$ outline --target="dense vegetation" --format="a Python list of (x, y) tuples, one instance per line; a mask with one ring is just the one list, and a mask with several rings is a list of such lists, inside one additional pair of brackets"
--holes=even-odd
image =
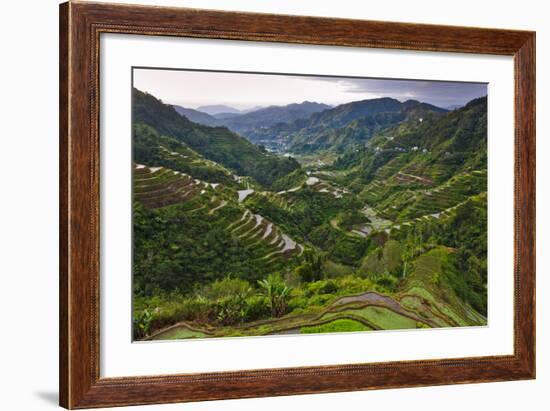
[(446, 110), (424, 103), (413, 100), (409, 100), (403, 103), (391, 98), (380, 98), (347, 103), (312, 115), (307, 119), (298, 119), (293, 122), (278, 124), (271, 127), (264, 127), (245, 132), (246, 136), (256, 143), (283, 148), (302, 153), (317, 152), (324, 150), (343, 152), (348, 148), (352, 146), (365, 144), (372, 136), (386, 128), (404, 121), (422, 118), (436, 117), (446, 112)]
[[(381, 99), (353, 102), (269, 127), (250, 128), (247, 138), (278, 138), (286, 132), (302, 167), (295, 159), (270, 153), (223, 127), (208, 127), (188, 120), (197, 113), (178, 111), (147, 94), (134, 90), (134, 219), (134, 338), (157, 339), (378, 330), (383, 329), (448, 327), (487, 324), (487, 98), (476, 99), (461, 109), (449, 112), (421, 102)], [(335, 162), (325, 163), (327, 152), (339, 153)], [(306, 162), (299, 154), (309, 152)]]
[(151, 95), (134, 89), (133, 114), (133, 124), (145, 124), (156, 130), (161, 135), (173, 138), (185, 144), (206, 158), (216, 162), (232, 170), (238, 174), (252, 177), (262, 184), (269, 185), (274, 181), (299, 167), (298, 163), (292, 158), (281, 158), (267, 153), (245, 139), (223, 127), (210, 127), (193, 123), (183, 116), (179, 115), (172, 106), (166, 105)]

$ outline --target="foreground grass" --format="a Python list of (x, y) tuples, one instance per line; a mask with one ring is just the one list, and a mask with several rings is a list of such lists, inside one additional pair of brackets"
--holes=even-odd
[(208, 336), (207, 334), (197, 331), (191, 330), (185, 327), (178, 327), (162, 333), (158, 335), (159, 336), (154, 339), (161, 340), (183, 339), (196, 338), (203, 338)]
[[(288, 293), (280, 311), (274, 313), (271, 299), (263, 288), (241, 279), (226, 278), (198, 289), (191, 295), (182, 295), (178, 293), (162, 294), (151, 297), (139, 297), (134, 300), (135, 318), (142, 322), (134, 325), (145, 331), (136, 339), (178, 339), (287, 334), (408, 329), (435, 327), (486, 325), (486, 319), (458, 298), (449, 284), (448, 276), (455, 275), (453, 268), (454, 251), (446, 247), (435, 247), (417, 257), (411, 265), (406, 277), (399, 279), (383, 274), (374, 279), (362, 278), (355, 274), (304, 283), (296, 282), (291, 278), (280, 278), (281, 285), (288, 284)], [(388, 241), (379, 258), (387, 267), (394, 256), (391, 248), (394, 242)]]
[(334, 332), (342, 332), (365, 331), (370, 331), (373, 329), (358, 321), (349, 319), (340, 319), (331, 322), (315, 326), (306, 326), (300, 328), (300, 333), (305, 334), (321, 333)]

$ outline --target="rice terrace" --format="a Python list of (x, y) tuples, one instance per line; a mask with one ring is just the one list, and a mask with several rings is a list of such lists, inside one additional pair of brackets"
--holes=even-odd
[(136, 341), (429, 328), (478, 326), (487, 325), (487, 84), (471, 83), (169, 70), (134, 68), (133, 114), (133, 337)]

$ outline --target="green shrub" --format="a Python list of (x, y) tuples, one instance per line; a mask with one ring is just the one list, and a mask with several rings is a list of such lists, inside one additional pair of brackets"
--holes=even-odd
[(134, 315), (134, 337), (137, 339), (142, 338), (148, 335), (150, 330), (151, 324), (153, 317), (151, 313), (148, 309), (146, 309)]
[(299, 297), (295, 297), (290, 299), (288, 303), (288, 307), (289, 311), (294, 312), (296, 312), (296, 310), (302, 310), (308, 308), (309, 304), (309, 300), (307, 297), (301, 296)]
[(337, 280), (339, 289), (339, 294), (342, 295), (356, 294), (369, 291), (374, 288), (374, 283), (369, 279), (365, 279), (357, 277), (354, 275), (347, 275), (349, 276), (342, 277)]
[(339, 288), (335, 280), (330, 279), (328, 280), (322, 280), (314, 282), (309, 283), (305, 285), (305, 295), (309, 297), (314, 295), (325, 294), (332, 294), (337, 292)]
[(319, 292), (323, 294), (332, 294), (337, 292), (338, 291), (338, 287), (334, 280), (326, 280), (323, 285), (320, 287)]
[(286, 285), (285, 281), (279, 273), (271, 274), (263, 280), (258, 281), (258, 284), (262, 290), (263, 294), (268, 300), (271, 311), (271, 315), (274, 317), (280, 317), (287, 312), (289, 298), (292, 289)]
[(224, 297), (217, 301), (216, 306), (216, 319), (220, 324), (225, 325), (232, 325), (244, 322), (245, 316), (246, 303), (245, 299), (238, 295), (233, 295)]
[(331, 294), (318, 294), (311, 297), (308, 302), (308, 305), (317, 306), (325, 306), (329, 303), (336, 299), (336, 296)]
[(356, 265), (364, 254), (367, 245), (367, 241), (363, 238), (347, 237), (343, 237), (337, 241), (331, 252), (331, 257), (338, 262), (343, 263), (347, 265)]
[(246, 299), (246, 304), (244, 313), (245, 321), (253, 321), (268, 318), (270, 315), (269, 303), (265, 297), (261, 296), (253, 296)]
[(176, 321), (193, 321), (203, 323), (210, 321), (214, 315), (214, 311), (212, 303), (204, 299), (198, 298), (194, 298), (192, 299), (185, 299), (180, 303), (175, 305), (172, 314), (172, 318)]
[(237, 296), (247, 297), (251, 293), (252, 289), (248, 281), (238, 278), (233, 278), (227, 277), (223, 279), (214, 281), (214, 282), (201, 288), (199, 294), (209, 299), (214, 300), (226, 297)]
[(384, 289), (382, 290), (384, 291), (391, 292), (395, 292), (397, 288), (397, 286), (398, 280), (393, 276), (387, 273), (383, 274), (383, 275), (376, 279), (376, 284)]

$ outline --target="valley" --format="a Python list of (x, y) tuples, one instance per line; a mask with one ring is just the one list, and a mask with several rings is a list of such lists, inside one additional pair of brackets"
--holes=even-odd
[(451, 112), (413, 99), (403, 103), (386, 97), (333, 106), (312, 103), (277, 110), (220, 116), (169, 106), (151, 95), (134, 89), (133, 166), (134, 293), (133, 304), (135, 340), (153, 340), (227, 337), (475, 326), (487, 325), (487, 98), (478, 98)]

